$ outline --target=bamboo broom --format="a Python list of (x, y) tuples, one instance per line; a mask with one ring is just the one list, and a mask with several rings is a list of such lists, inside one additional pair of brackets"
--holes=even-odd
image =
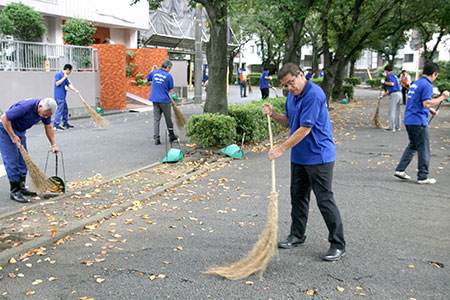
[(187, 119), (181, 111), (177, 106), (173, 99), (171, 97), (171, 102), (175, 117), (177, 126), (180, 130), (183, 130), (187, 122)]
[[(263, 232), (260, 238), (248, 255), (239, 261), (234, 263), (222, 266), (215, 266), (208, 269), (205, 274), (218, 275), (231, 280), (236, 280), (245, 278), (254, 273), (259, 271), (261, 278), (271, 258), (275, 252), (277, 243), (278, 217), (278, 193), (276, 192), (275, 177), (275, 161), (271, 160), (272, 178), (272, 191), (270, 195), (270, 199), (268, 213), (268, 219)], [(273, 148), (273, 140), (271, 126), (270, 116), (267, 114), (271, 149)]]
[(377, 108), (374, 116), (373, 119), (375, 126), (378, 128), (384, 129), (385, 128), (382, 124), (379, 117), (380, 104), (380, 100), (384, 97), (381, 96), (379, 98), (378, 96)]
[(96, 126), (97, 126), (100, 128), (102, 128), (110, 124), (109, 121), (104, 118), (100, 115), (85, 101), (81, 95), (82, 94), (78, 94), (88, 111)]
[(45, 174), (32, 160), (29, 154), (26, 150), (21, 144), (19, 148), (21, 154), (26, 164), (29, 173), (32, 180), (32, 183), (36, 192), (38, 193), (42, 193), (47, 190), (51, 189), (54, 185), (54, 184)]

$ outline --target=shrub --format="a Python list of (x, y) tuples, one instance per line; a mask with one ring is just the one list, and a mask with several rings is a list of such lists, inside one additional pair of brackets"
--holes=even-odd
[(74, 18), (66, 21), (61, 27), (64, 33), (63, 39), (66, 43), (71, 45), (86, 46), (92, 44), (95, 40), (91, 37), (96, 31), (96, 27), (92, 25), (90, 21), (84, 19)]
[(444, 92), (445, 90), (450, 91), (450, 81), (438, 81), (435, 85), (438, 89), (440, 93)]
[(323, 78), (324, 77), (320, 77), (318, 78), (312, 78), (311, 81), (316, 84), (320, 86), (321, 84), (322, 86)]
[(348, 84), (350, 84), (354, 86), (358, 85), (356, 84), (360, 84), (362, 83), (362, 79), (359, 77), (353, 77), (349, 78), (344, 78), (344, 82)]
[(366, 83), (370, 85), (373, 88), (378, 88), (382, 86), (381, 79), (383, 78), (376, 78), (374, 79), (370, 79), (366, 80)]
[(204, 114), (191, 116), (186, 126), (186, 134), (192, 142), (202, 145), (203, 147), (224, 146), (233, 143), (236, 138), (236, 120), (230, 116), (223, 115), (206, 113), (208, 114)]
[(351, 84), (345, 84), (344, 83), (343, 88), (344, 93), (348, 99), (352, 99), (354, 95), (354, 86)]
[(151, 86), (151, 82), (145, 82), (146, 79), (144, 79), (144, 74), (136, 74), (136, 78), (135, 80), (131, 80), (132, 83), (137, 86)]
[(22, 3), (11, 3), (6, 5), (2, 12), (2, 18), (6, 18), (10, 20), (10, 22), (4, 20), (2, 21), (3, 25), (1, 26), (7, 28), (7, 33), (11, 34), (15, 37), (20, 40), (27, 41), (40, 41), (41, 36), (46, 32), (46, 29), (42, 15), (31, 7), (26, 5)]

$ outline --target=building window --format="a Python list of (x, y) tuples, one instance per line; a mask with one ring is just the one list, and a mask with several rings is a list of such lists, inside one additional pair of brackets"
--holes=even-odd
[(414, 60), (414, 54), (405, 54), (404, 57), (404, 62), (406, 63), (415, 61)]
[(254, 47), (255, 48), (254, 44), (253, 46), (252, 44), (250, 47), (250, 53), (254, 53), (255, 51)]

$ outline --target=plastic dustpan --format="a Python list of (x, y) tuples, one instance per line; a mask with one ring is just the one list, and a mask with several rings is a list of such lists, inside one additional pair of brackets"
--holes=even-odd
[(180, 97), (176, 94), (172, 94), (171, 96), (173, 100), (176, 100)]
[(242, 158), (244, 154), (243, 155), (243, 151), (239, 148), (239, 146), (235, 144), (233, 144), (219, 150), (228, 156), (232, 157), (233, 158)]
[(104, 115), (104, 110), (102, 108), (98, 107), (97, 106), (96, 111), (97, 113), (102, 115), (103, 113)]
[(184, 156), (184, 154), (182, 150), (174, 148), (171, 148), (168, 152), (166, 156), (164, 157), (162, 161), (163, 163), (168, 162), (177, 162), (183, 158)]
[(348, 104), (349, 103), (348, 99), (344, 99), (340, 102), (343, 104)]

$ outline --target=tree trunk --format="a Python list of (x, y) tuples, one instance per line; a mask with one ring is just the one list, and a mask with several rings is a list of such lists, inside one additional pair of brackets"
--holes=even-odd
[(227, 17), (227, 3), (223, 4), (224, 0), (221, 0), (221, 5), (215, 1), (202, 1), (201, 3), (204, 5), (209, 17), (210, 25), (210, 39), (206, 51), (209, 71), (208, 90), (204, 108), (204, 113), (219, 113), (224, 115), (228, 115), (228, 108), (226, 88), (227, 69), (228, 64), (227, 59), (227, 34), (228, 30)]
[(350, 67), (349, 76), (351, 78), (355, 77), (355, 69), (356, 59), (352, 59), (350, 63)]
[(312, 43), (313, 47), (312, 52), (312, 71), (315, 76), (313, 77), (319, 77), (319, 66), (318, 68), (319, 62), (318, 48), (317, 45), (314, 43)]
[(341, 99), (345, 97), (343, 89), (343, 84), (345, 76), (347, 69), (347, 61), (341, 59), (338, 63), (338, 67), (336, 71), (336, 75), (334, 79), (334, 84), (332, 92), (332, 96), (333, 100), (337, 100)]

